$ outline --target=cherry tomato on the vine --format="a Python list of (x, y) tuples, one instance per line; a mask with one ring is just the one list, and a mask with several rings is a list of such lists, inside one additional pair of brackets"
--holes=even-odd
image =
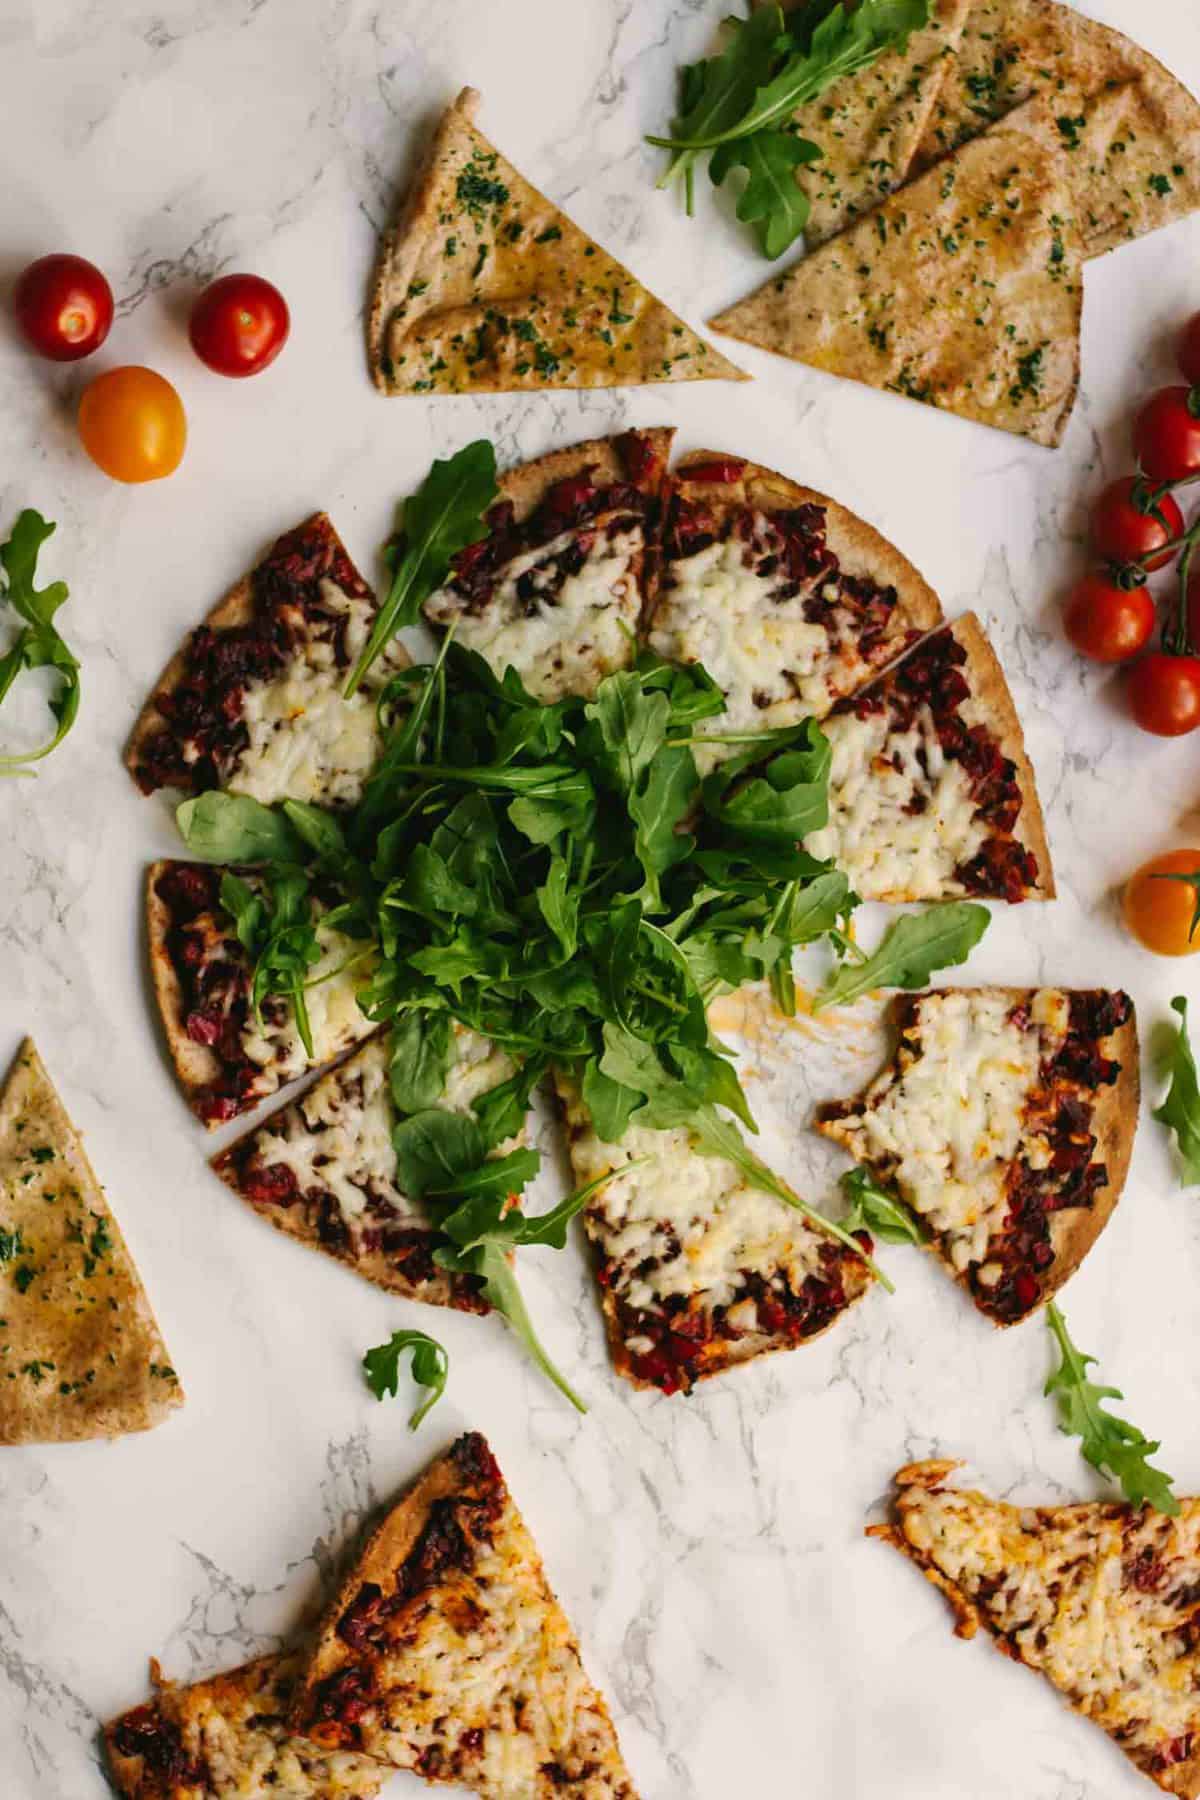
[(1200, 924), (1193, 930), (1200, 893), (1200, 849), (1181, 849), (1152, 859), (1136, 871), (1125, 888), (1122, 909), (1127, 928), (1146, 948), (1160, 955), (1179, 956), (1200, 952)]
[(1142, 471), (1149, 480), (1156, 483), (1180, 481), (1200, 471), (1200, 390), (1177, 385), (1160, 389), (1149, 398), (1136, 417), (1133, 435), (1134, 448)]
[(190, 339), (195, 352), (209, 368), (229, 377), (247, 377), (265, 369), (281, 351), (289, 335), (290, 319), (287, 304), (276, 286), (258, 276), (241, 273), (224, 276), (210, 285), (197, 299), (190, 318)]
[(96, 464), (112, 478), (129, 483), (142, 483), (171, 475), (181, 462), (186, 442), (186, 417), (180, 397), (171, 383), (151, 369), (128, 365), (101, 374), (86, 388), (80, 401), (78, 424), (83, 445)]
[(1143, 730), (1159, 736), (1172, 737), (1186, 734), (1200, 726), (1200, 656), (1178, 655), (1159, 651), (1151, 653), (1135, 665), (1129, 676), (1129, 702), (1134, 719)]
[(49, 254), (28, 265), (19, 277), (14, 292), (15, 313), (25, 339), (40, 355), (56, 361), (73, 361), (85, 357), (103, 345), (112, 322), (114, 305), (111, 287), (100, 269), (85, 259), (71, 254)]
[(1180, 339), (1177, 352), (1178, 365), (1186, 380), (1193, 386), (1200, 385), (1200, 313), (1196, 313), (1189, 321), (1185, 327)]
[(1064, 625), (1068, 639), (1079, 652), (1095, 661), (1106, 663), (1122, 662), (1136, 655), (1148, 641), (1155, 624), (1155, 602), (1143, 585), (1125, 589), (1102, 573), (1092, 572), (1083, 577), (1071, 591), (1066, 603)]
[(1091, 534), (1093, 545), (1102, 556), (1117, 564), (1141, 563), (1145, 569), (1152, 571), (1167, 566), (1175, 552), (1153, 556), (1162, 546), (1179, 538), (1184, 532), (1184, 516), (1170, 493), (1156, 497), (1148, 485), (1134, 476), (1125, 476), (1109, 484), (1096, 501), (1091, 517)]

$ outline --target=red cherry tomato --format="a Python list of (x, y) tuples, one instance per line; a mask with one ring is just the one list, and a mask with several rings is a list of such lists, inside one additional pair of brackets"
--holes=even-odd
[(27, 341), (40, 355), (56, 361), (73, 361), (86, 357), (102, 345), (112, 323), (114, 302), (111, 289), (103, 273), (88, 260), (69, 254), (48, 254), (29, 265), (20, 275), (13, 295), (17, 321)]
[(217, 279), (200, 296), (193, 307), (190, 323), (190, 340), (197, 355), (211, 370), (230, 377), (246, 377), (264, 370), (281, 351), (289, 335), (290, 319), (287, 305), (279, 290), (263, 278), (250, 274), (234, 274)]
[(1180, 537), (1184, 530), (1184, 519), (1179, 507), (1170, 494), (1164, 494), (1151, 505), (1152, 493), (1137, 477), (1127, 476), (1112, 482), (1099, 497), (1092, 512), (1091, 531), (1093, 545), (1102, 556), (1116, 564), (1140, 563), (1150, 572), (1164, 567), (1171, 561), (1174, 551), (1162, 556), (1151, 556), (1161, 546)]
[(1189, 320), (1180, 339), (1177, 354), (1178, 365), (1186, 380), (1193, 386), (1200, 385), (1200, 312)]
[(1137, 663), (1129, 676), (1129, 700), (1134, 719), (1143, 730), (1159, 736), (1172, 737), (1186, 734), (1200, 726), (1200, 657), (1153, 652)]
[(1136, 655), (1145, 645), (1153, 631), (1155, 620), (1154, 600), (1143, 585), (1126, 590), (1099, 572), (1091, 572), (1079, 581), (1068, 596), (1064, 617), (1065, 634), (1075, 648), (1090, 659), (1105, 663), (1122, 662)]
[[(1135, 420), (1133, 441), (1140, 467), (1148, 479), (1157, 483), (1178, 481), (1200, 471), (1200, 390), (1181, 386), (1159, 389), (1144, 405)], [(1193, 394), (1197, 410), (1193, 411)]]

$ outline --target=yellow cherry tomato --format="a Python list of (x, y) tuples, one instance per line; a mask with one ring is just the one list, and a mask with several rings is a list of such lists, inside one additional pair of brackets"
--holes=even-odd
[(1182, 849), (1159, 856), (1146, 863), (1130, 878), (1123, 896), (1123, 914), (1128, 929), (1145, 947), (1159, 955), (1180, 956), (1200, 952), (1200, 923), (1193, 929), (1200, 905), (1200, 849)]
[(128, 483), (142, 483), (172, 475), (182, 459), (186, 443), (186, 418), (182, 402), (174, 386), (153, 370), (139, 366), (123, 366), (100, 375), (84, 390), (79, 409), (78, 421), (81, 440), (91, 459), (111, 478)]

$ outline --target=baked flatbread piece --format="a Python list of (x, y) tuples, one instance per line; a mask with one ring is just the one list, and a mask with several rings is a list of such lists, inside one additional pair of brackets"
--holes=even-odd
[(898, 1042), (893, 1058), (860, 1098), (823, 1107), (817, 1126), (899, 1194), (930, 1232), (929, 1246), (965, 1288), (976, 1306), (997, 1325), (1014, 1325), (1052, 1298), (1090, 1250), (1114, 1211), (1127, 1174), (1136, 1130), (1139, 1092), (1138, 1038), (1132, 1001), (1118, 990), (947, 988), (895, 1001)]
[(30, 1039), (24, 1040), (0, 1096), (0, 1444), (48, 1443), (114, 1437), (154, 1427), (183, 1402), (183, 1393), (132, 1258), (78, 1136)]
[(1082, 250), (1064, 141), (1046, 102), (1039, 98), (1018, 109), (881, 203), (875, 211), (711, 322), (716, 329), (814, 367), (914, 399), (1050, 446), (1061, 442), (1078, 387), (1082, 278)]
[(1101, 1503), (1041, 1508), (1020, 1507), (947, 1484), (956, 1464), (933, 1460), (901, 1469), (896, 1476), (895, 1523), (868, 1531), (903, 1552), (948, 1599), (956, 1615), (956, 1634), (969, 1639), (983, 1624), (1005, 1654), (1045, 1676), (1077, 1711), (1106, 1731), (1138, 1769), (1167, 1793), (1195, 1800), (1200, 1791), (1200, 1499), (1183, 1499), (1178, 1518), (1124, 1504)]
[(904, 658), (858, 694), (839, 703), (822, 727), (831, 746), (828, 825), (804, 840), (811, 855), (834, 860), (862, 899), (897, 902), (976, 897), (1011, 901), (1054, 897), (1054, 879), (1034, 777), (1009, 689), (994, 653), (975, 616), (967, 615), (926, 638)]
[(1056, 0), (974, 0), (956, 57), (942, 84), (916, 158), (918, 169), (938, 160), (1034, 94), (1043, 93), (1066, 151), (1072, 210), (1079, 222), (1086, 257), (1094, 256), (1184, 216), (1200, 207), (1200, 105), (1190, 92), (1151, 55), (1117, 31)]
[(327, 516), (319, 512), (279, 539), (261, 562), (218, 603), (168, 666), (136, 723), (126, 754), (127, 765), (143, 793), (166, 787), (197, 793), (216, 786), (269, 804), (286, 798), (337, 807), (354, 805), (382, 744), (377, 712), (380, 688), (410, 661), (397, 638), (388, 643), (350, 700), (341, 692), (374, 624), (377, 600), (354, 566)]
[(371, 293), (366, 331), (372, 379), (384, 394), (437, 394), (558, 388), (603, 388), (719, 377), (738, 380), (746, 378), (529, 183), (475, 127), (480, 94), (466, 87), (444, 115), (396, 224), (384, 239)]
[(150, 1663), (155, 1698), (107, 1724), (103, 1736), (115, 1785), (123, 1800), (374, 1800), (389, 1772), (353, 1752), (324, 1748), (291, 1733), (285, 1720), (303, 1662), (298, 1652), (263, 1657), (215, 1677), (184, 1686), (163, 1680), (156, 1662)]
[[(701, 663), (725, 692), (727, 712), (697, 725), (697, 734), (742, 732), (794, 725), (807, 716), (820, 718), (942, 619), (938, 598), (908, 560), (870, 526), (830, 498), (740, 457), (702, 450), (684, 458), (673, 478), (658, 595), (650, 618), (649, 643), (660, 656), (683, 663)], [(696, 755), (703, 772), (721, 753), (701, 748)]]
[(330, 1609), (292, 1710), (293, 1727), (331, 1747), (358, 1749), (393, 1767), (411, 1770), (432, 1782), (458, 1784), (489, 1800), (636, 1800), (605, 1703), (584, 1672), (573, 1632), (547, 1582), (540, 1557), (484, 1438), (473, 1432), (460, 1438), (388, 1515)]
[(547, 703), (571, 694), (590, 696), (605, 676), (630, 665), (636, 654), (635, 635), (652, 598), (673, 428), (655, 428), (591, 440), (515, 467), (499, 477), (500, 498), (488, 516), (488, 535), (456, 556), (449, 581), (425, 603), (425, 617), (437, 630), (454, 626), (456, 642), (484, 656), (498, 676), (513, 666), (530, 692)]

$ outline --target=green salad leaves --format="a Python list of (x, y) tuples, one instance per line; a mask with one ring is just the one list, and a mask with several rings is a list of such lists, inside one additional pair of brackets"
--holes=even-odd
[(48, 703), (58, 726), (50, 741), (32, 752), (0, 755), (0, 776), (30, 773), (27, 765), (44, 759), (62, 742), (76, 720), (81, 697), (80, 664), (53, 624), (57, 613), (68, 598), (68, 585), (60, 579), (39, 590), (35, 585), (36, 569), (41, 547), (57, 527), (32, 509), (21, 511), (7, 541), (0, 546), (0, 566), (3, 570), (0, 596), (24, 622), (6, 653), (0, 659), (0, 699), (2, 703), (21, 670), (48, 667), (57, 675), (58, 690)]
[(1175, 1133), (1184, 1186), (1200, 1185), (1200, 1082), (1188, 1032), (1188, 1001), (1177, 995), (1170, 1004), (1181, 1020), (1171, 1047), (1167, 1067), (1170, 1085), (1163, 1103), (1155, 1110), (1153, 1117)]
[(378, 1400), (398, 1394), (401, 1355), (406, 1351), (411, 1353), (411, 1372), (413, 1381), (428, 1391), (408, 1419), (409, 1430), (415, 1431), (445, 1391), (449, 1369), (448, 1354), (440, 1343), (422, 1331), (401, 1329), (395, 1332), (387, 1342), (367, 1351), (361, 1360), (367, 1385)]
[(1181, 1509), (1172, 1491), (1171, 1477), (1150, 1465), (1149, 1459), (1160, 1447), (1158, 1442), (1149, 1440), (1137, 1427), (1105, 1410), (1106, 1400), (1124, 1398), (1119, 1389), (1093, 1383), (1086, 1370), (1097, 1360), (1079, 1350), (1070, 1339), (1065, 1320), (1055, 1301), (1046, 1306), (1047, 1322), (1060, 1352), (1060, 1365), (1046, 1381), (1044, 1393), (1057, 1398), (1062, 1432), (1080, 1438), (1082, 1455), (1093, 1467), (1115, 1479), (1132, 1505), (1147, 1503), (1160, 1512), (1176, 1516)]

